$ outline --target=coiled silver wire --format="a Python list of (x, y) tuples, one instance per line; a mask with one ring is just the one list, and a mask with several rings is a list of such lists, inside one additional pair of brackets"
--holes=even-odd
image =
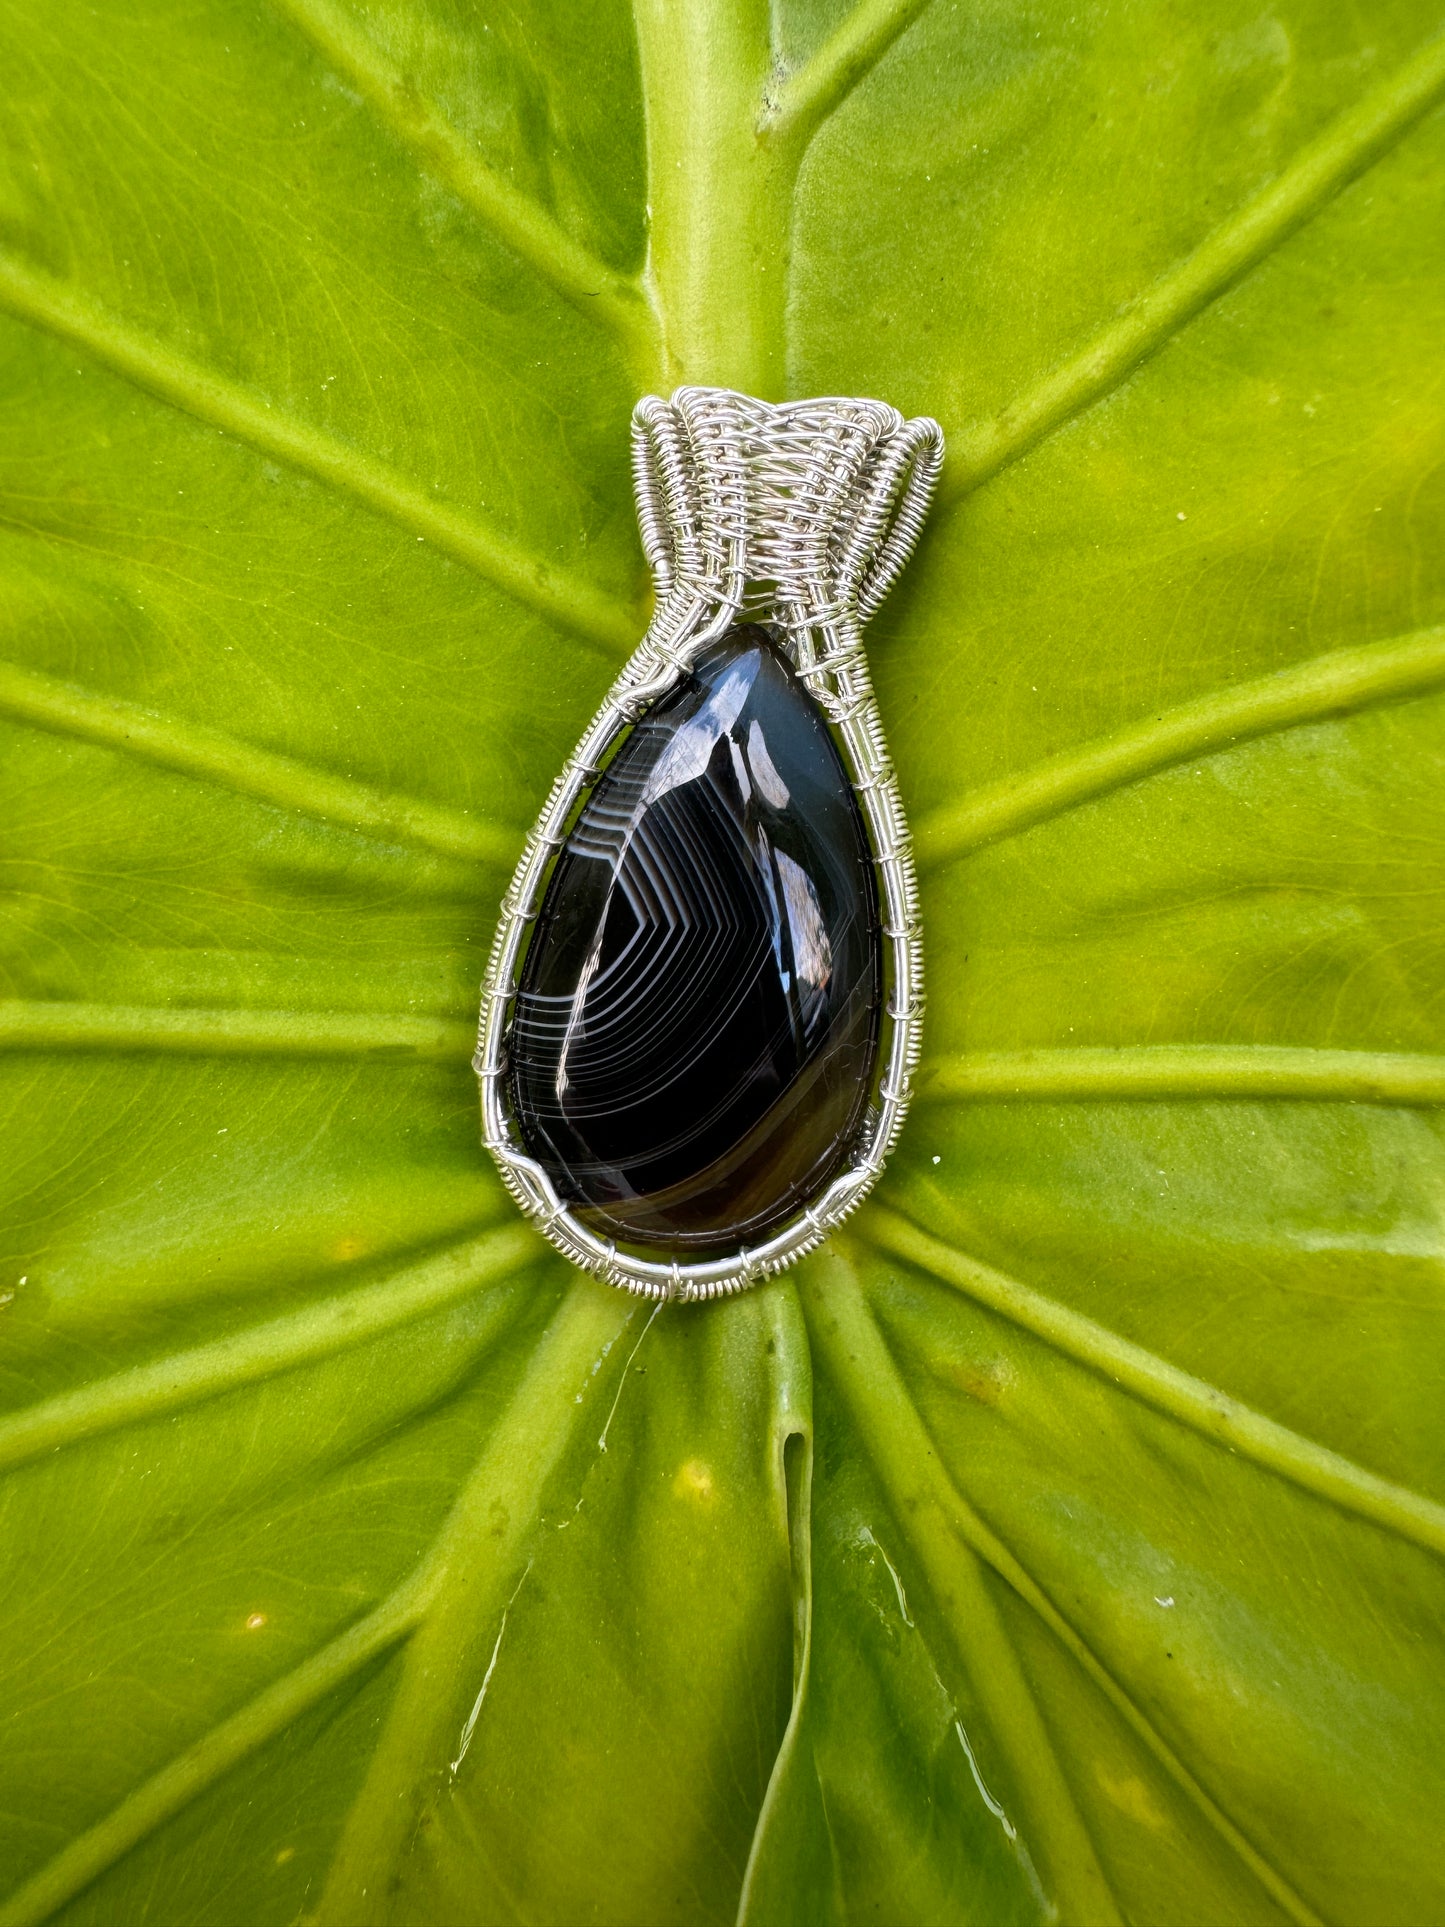
[[(649, 1299), (705, 1300), (736, 1292), (796, 1262), (854, 1210), (880, 1175), (906, 1114), (921, 1043), (922, 949), (911, 842), (869, 675), (861, 635), (917, 544), (943, 460), (943, 432), (931, 418), (908, 419), (878, 400), (838, 397), (772, 405), (730, 390), (689, 387), (638, 402), (632, 427), (632, 468), (642, 544), (656, 584), (656, 611), (646, 633), (556, 780), (506, 892), (483, 986), (477, 1053), (485, 1143), (519, 1207), (570, 1260), (612, 1284)], [(805, 1211), (759, 1245), (694, 1264), (618, 1250), (574, 1217), (520, 1139), (506, 1099), (507, 1037), (528, 927), (540, 909), (550, 868), (581, 798), (620, 734), (687, 673), (700, 650), (742, 619), (763, 620), (779, 632), (801, 678), (833, 725), (868, 826), (877, 873), (890, 980), (879, 1072), (861, 1143), (851, 1163)]]

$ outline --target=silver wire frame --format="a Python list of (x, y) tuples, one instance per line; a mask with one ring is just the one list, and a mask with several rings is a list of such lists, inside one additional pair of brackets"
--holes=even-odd
[[(484, 983), (475, 1067), (481, 1086), (484, 1141), (519, 1207), (572, 1263), (647, 1299), (705, 1300), (736, 1292), (799, 1260), (857, 1207), (880, 1174), (904, 1120), (920, 1046), (922, 954), (911, 843), (867, 668), (860, 628), (881, 603), (916, 545), (943, 459), (942, 430), (928, 417), (910, 421), (875, 399), (835, 398), (771, 405), (731, 391), (692, 387), (638, 402), (632, 424), (633, 474), (643, 546), (656, 581), (656, 608), (650, 626), (553, 786), (506, 891)], [(550, 869), (580, 802), (619, 737), (687, 674), (699, 652), (740, 620), (763, 620), (781, 634), (798, 673), (832, 724), (868, 826), (891, 965), (880, 1073), (854, 1160), (811, 1205), (767, 1240), (725, 1257), (690, 1263), (637, 1256), (600, 1237), (575, 1217), (521, 1141), (507, 1102), (507, 1039), (528, 928), (539, 912)]]

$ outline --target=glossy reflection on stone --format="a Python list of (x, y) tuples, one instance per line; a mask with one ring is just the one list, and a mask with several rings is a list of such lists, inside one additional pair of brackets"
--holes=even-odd
[(527, 1146), (577, 1216), (605, 1237), (697, 1258), (755, 1244), (796, 1215), (845, 1164), (859, 1132), (878, 1046), (882, 959), (876, 888), (861, 811), (822, 715), (766, 631), (751, 625), (735, 629), (701, 656), (692, 673), (633, 728), (596, 786), (554, 868), (523, 969), (509, 1046), (512, 1104)]

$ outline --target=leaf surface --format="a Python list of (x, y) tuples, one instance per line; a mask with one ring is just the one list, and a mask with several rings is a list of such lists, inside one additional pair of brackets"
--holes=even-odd
[[(82, 1923), (965, 1922), (1419, 1922), (1441, 1914), (1442, 1318), (1445, 850), (1445, 273), (1445, 22), (1420, 0), (1195, 6), (801, 1), (474, 8), (444, 0), (159, 0), (145, 9), (54, 2), (0, 13), (8, 102), (0, 133), (0, 1103), (1, 1923)], [(517, 1219), (479, 1149), (468, 1039), (495, 907), (526, 826), (646, 617), (625, 450), (632, 400), (685, 379), (773, 394), (869, 393), (942, 419), (951, 447), (938, 510), (869, 647), (922, 861), (930, 1007), (919, 1100), (892, 1168), (844, 1238), (788, 1277), (731, 1304), (654, 1316), (574, 1275)]]

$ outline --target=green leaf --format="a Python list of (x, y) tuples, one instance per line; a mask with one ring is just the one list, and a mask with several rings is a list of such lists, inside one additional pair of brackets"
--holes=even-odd
[[(810, 1923), (1417, 1922), (1439, 1918), (1445, 1443), (1441, 1443), (1445, 1100), (1444, 21), (1430, 0), (955, 5), (952, 0), (703, 0), (475, 8), (458, 0), (159, 0), (149, 9), (56, 0), (4, 9), (0, 193), (0, 864), (0, 1508), (0, 1923)], [(646, 617), (625, 446), (634, 397), (688, 379), (781, 394), (867, 392), (942, 419), (951, 447), (939, 509), (869, 646), (922, 860), (930, 1015), (918, 1106), (879, 1193), (816, 1260), (737, 1302), (653, 1315), (565, 1268), (513, 1211), (480, 1150), (468, 1048), (494, 910), (526, 826)]]

